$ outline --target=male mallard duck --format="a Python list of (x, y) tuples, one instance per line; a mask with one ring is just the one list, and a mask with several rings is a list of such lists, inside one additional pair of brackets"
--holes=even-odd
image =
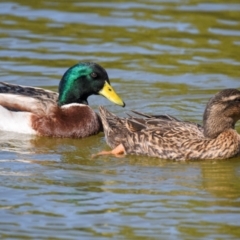
[(240, 135), (234, 130), (235, 124), (240, 118), (240, 91), (236, 89), (225, 89), (211, 98), (206, 107), (203, 117), (203, 126), (194, 123), (181, 121), (173, 117), (166, 115), (153, 116), (135, 112), (134, 113), (140, 115), (141, 117), (120, 118), (109, 112), (104, 108), (100, 106), (100, 116), (102, 120), (105, 135), (107, 143), (113, 150), (109, 152), (102, 152), (96, 155), (111, 154), (117, 155), (120, 154), (133, 154), (157, 157), (164, 159), (185, 160), (208, 159), (224, 159), (236, 156), (240, 154)]
[(110, 85), (109, 79), (106, 70), (96, 63), (78, 63), (67, 70), (60, 81), (59, 88), (59, 94), (51, 91), (39, 88), (27, 87), (0, 82), (0, 130), (8, 131), (12, 131), (20, 133), (34, 134), (43, 136), (81, 138), (96, 134), (103, 129), (99, 116), (88, 106), (87, 98), (91, 95), (96, 94), (102, 95), (111, 101), (121, 106), (126, 106)]

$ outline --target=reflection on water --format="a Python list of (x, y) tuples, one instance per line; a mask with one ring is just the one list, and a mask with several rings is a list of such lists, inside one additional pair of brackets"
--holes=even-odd
[[(128, 105), (125, 110), (113, 105), (103, 98), (91, 97), (89, 103), (97, 110), (97, 105), (105, 105), (110, 110), (120, 115), (132, 109), (150, 113), (167, 113), (184, 119), (201, 123), (202, 115), (207, 100), (220, 89), (230, 87), (239, 88), (240, 46), (240, 5), (238, 0), (226, 1), (167, 1), (157, 0), (131, 2), (123, 0), (117, 2), (89, 1), (82, 2), (41, 0), (37, 1), (15, 0), (0, 2), (0, 80), (25, 85), (41, 86), (56, 91), (59, 80), (68, 67), (79, 61), (96, 61), (106, 68), (113, 85)], [(239, 239), (240, 205), (240, 158), (223, 161), (172, 162), (153, 158), (130, 156), (121, 158), (107, 157), (92, 159), (91, 155), (107, 147), (103, 134), (84, 139), (61, 139), (41, 138), (2, 132), (0, 138), (0, 239), (32, 238), (37, 239), (79, 239), (79, 236), (86, 239), (105, 239), (112, 238), (137, 239), (177, 239)]]

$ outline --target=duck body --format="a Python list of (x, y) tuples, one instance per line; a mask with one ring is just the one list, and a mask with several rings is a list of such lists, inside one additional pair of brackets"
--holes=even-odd
[(22, 86), (0, 82), (0, 130), (44, 136), (56, 137), (81, 138), (96, 134), (102, 131), (102, 125), (99, 116), (88, 106), (87, 97), (93, 94), (99, 94), (104, 96), (118, 105), (124, 106), (124, 104), (115, 92), (111, 86), (106, 71), (100, 65), (93, 63), (80, 63), (70, 68), (63, 76), (59, 85), (59, 93), (38, 88)]
[[(224, 159), (234, 157), (240, 155), (240, 135), (234, 129), (235, 124), (240, 118), (240, 92), (236, 89), (225, 89), (213, 97), (208, 103), (204, 113), (203, 122), (203, 126), (193, 123), (179, 120), (176, 118), (166, 115), (162, 115), (156, 116), (139, 113), (134, 111), (137, 116), (130, 116), (127, 118), (120, 118), (106, 110), (104, 107), (100, 107), (100, 116), (102, 120), (105, 135), (107, 143), (114, 150), (108, 153), (121, 154), (119, 153), (128, 154), (145, 155), (153, 157), (158, 157), (163, 159), (184, 160), (211, 159)], [(107, 152), (103, 152), (105, 155)]]

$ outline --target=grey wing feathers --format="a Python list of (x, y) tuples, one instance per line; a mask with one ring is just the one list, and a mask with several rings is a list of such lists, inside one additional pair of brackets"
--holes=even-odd
[(172, 116), (167, 114), (163, 115), (152, 115), (143, 113), (133, 110), (130, 111), (134, 113), (134, 114), (142, 116), (148, 118), (155, 118), (159, 119), (173, 121), (177, 121), (179, 122), (182, 121)]
[(35, 113), (39, 114), (40, 113), (49, 113), (53, 107), (57, 106), (58, 93), (47, 90), (42, 89), (40, 88), (20, 86), (3, 82), (0, 82), (0, 105), (11, 111), (23, 111)]
[(41, 98), (50, 99), (56, 101), (57, 101), (58, 97), (58, 93), (51, 91), (39, 88), (23, 86), (12, 84), (6, 83), (4, 82), (0, 82), (0, 93), (5, 93), (14, 94), (36, 98)]

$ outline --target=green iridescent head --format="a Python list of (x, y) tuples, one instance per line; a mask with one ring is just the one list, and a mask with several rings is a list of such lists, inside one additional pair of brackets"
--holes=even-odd
[(77, 103), (88, 104), (87, 99), (90, 95), (101, 95), (105, 97), (116, 104), (124, 107), (125, 103), (121, 99), (116, 93), (112, 87), (111, 87), (107, 72), (104, 68), (99, 65), (95, 63), (90, 63), (79, 63), (69, 68), (64, 74), (60, 82), (59, 87), (59, 92), (58, 105), (61, 106), (67, 104), (73, 103)]

